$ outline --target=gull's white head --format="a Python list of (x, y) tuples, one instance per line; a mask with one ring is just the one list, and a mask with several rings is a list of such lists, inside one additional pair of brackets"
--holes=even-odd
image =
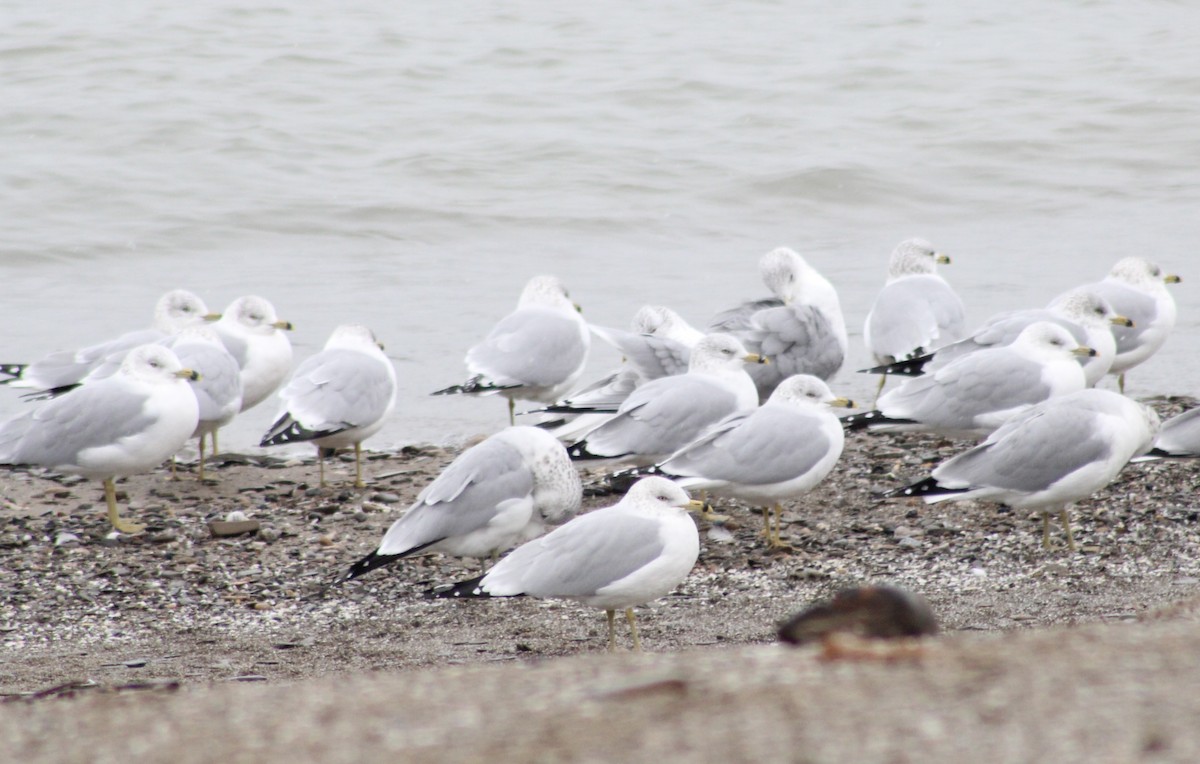
[(801, 374), (789, 377), (781, 382), (771, 394), (768, 403), (775, 402), (798, 406), (823, 405), (845, 407), (853, 407), (852, 401), (835, 395), (825, 382), (814, 376)]
[(1080, 346), (1068, 330), (1057, 324), (1046, 321), (1039, 321), (1031, 324), (1023, 329), (1012, 344), (1013, 348), (1032, 357), (1049, 359), (1076, 356), (1086, 356), (1095, 355), (1095, 351), (1088, 347)]
[(896, 278), (907, 275), (936, 273), (938, 263), (947, 264), (951, 261), (947, 256), (938, 252), (928, 241), (918, 238), (914, 238), (901, 242), (891, 253), (889, 264), (889, 278)]
[(172, 334), (189, 326), (218, 319), (220, 315), (211, 313), (201, 298), (193, 293), (182, 289), (174, 289), (162, 295), (156, 303), (154, 314), (154, 327), (167, 334)]
[(175, 353), (163, 346), (156, 344), (149, 344), (132, 348), (123, 360), (118, 373), (132, 377), (141, 381), (156, 384), (166, 384), (179, 383), (185, 379), (195, 380), (199, 377), (194, 371), (184, 368)]
[(341, 349), (352, 350), (374, 354), (381, 352), (384, 348), (370, 329), (360, 324), (346, 324), (336, 327), (325, 344), (324, 349)]
[(1159, 266), (1142, 257), (1127, 257), (1117, 262), (1110, 271), (1108, 278), (1122, 282), (1139, 289), (1146, 291), (1158, 291), (1164, 289), (1164, 283), (1176, 283), (1180, 281), (1178, 276), (1171, 274), (1165, 274)]
[(237, 298), (226, 309), (221, 319), (222, 325), (238, 327), (243, 332), (268, 335), (280, 330), (293, 330), (292, 324), (278, 318), (274, 306), (264, 298), (252, 295)]
[(1109, 328), (1114, 325), (1129, 327), (1133, 325), (1129, 319), (1116, 313), (1109, 302), (1097, 293), (1085, 289), (1081, 289), (1065, 294), (1051, 303), (1049, 309), (1066, 319), (1089, 329)]
[(693, 502), (685, 490), (666, 478), (655, 476), (643, 478), (632, 486), (620, 503), (629, 504), (640, 509), (655, 510), (685, 509), (699, 504), (699, 502)]
[(703, 337), (691, 351), (688, 370), (692, 372), (702, 372), (720, 370), (741, 370), (744, 363), (767, 363), (766, 359), (757, 354), (750, 353), (740, 341), (731, 335), (723, 334), (711, 334)]
[(518, 304), (519, 307), (536, 306), (548, 307), (563, 310), (578, 311), (579, 307), (572, 301), (565, 286), (557, 277), (549, 275), (538, 275), (529, 280), (522, 291)]

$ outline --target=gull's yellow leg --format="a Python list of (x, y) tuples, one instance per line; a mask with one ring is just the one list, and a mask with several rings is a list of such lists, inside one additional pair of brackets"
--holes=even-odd
[(1041, 513), (1042, 517), (1042, 527), (1043, 531), (1042, 538), (1042, 545), (1044, 549), (1050, 549), (1049, 528), (1049, 512), (1044, 511)]
[(322, 488), (326, 487), (326, 483), (324, 471), (324, 450), (319, 446), (317, 446), (318, 452), (319, 474), (319, 486)]
[(638, 652), (642, 652), (635, 616), (633, 608), (627, 608), (625, 614), (630, 627), (632, 638), (634, 651)]
[(1070, 523), (1069, 510), (1065, 507), (1059, 510), (1059, 516), (1067, 538), (1067, 544), (1070, 551), (1076, 551), (1076, 547)]
[(885, 374), (879, 374), (880, 378), (872, 405), (872, 408), (876, 407), (879, 398), (889, 376)]
[(609, 637), (608, 648), (609, 652), (613, 652), (616, 648), (615, 633), (615, 611), (607, 608), (606, 613)]
[(178, 481), (176, 456), (172, 454), (170, 462), (170, 481)]
[(139, 524), (124, 520), (120, 516), (116, 505), (115, 488), (113, 478), (105, 478), (103, 482), (108, 513), (108, 518), (112, 526), (118, 531), (129, 534), (141, 532), (146, 526)]
[(359, 442), (354, 444), (356, 468), (355, 488), (364, 488), (365, 485), (362, 479), (361, 460), (361, 446)]
[(1119, 392), (1124, 395), (1125, 389), (1125, 373), (1123, 372), (1118, 375), (1118, 382)]
[(769, 545), (771, 539), (771, 506), (764, 506), (762, 509), (764, 524), (763, 535)]
[(202, 433), (199, 440), (199, 455), (198, 478), (199, 481), (205, 481), (205, 476), (204, 468), (205, 464), (205, 456), (206, 434)]
[(508, 411), (510, 419), (510, 426), (515, 425), (515, 398), (508, 398)]
[(218, 431), (214, 430), (212, 434), (212, 452), (214, 456), (219, 452), (218, 439)]

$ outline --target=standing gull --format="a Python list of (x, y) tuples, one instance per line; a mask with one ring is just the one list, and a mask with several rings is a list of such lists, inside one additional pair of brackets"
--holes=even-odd
[[(285, 331), (293, 331), (293, 325), (277, 316), (274, 306), (262, 297), (248, 295), (236, 299), (230, 304), (214, 327), (223, 344), (239, 364), (243, 391), (242, 412), (252, 408), (270, 396), (283, 383), (291, 369), (292, 348)], [(214, 448), (217, 437), (214, 431)]]
[(750, 351), (771, 358), (772, 366), (751, 370), (761, 400), (765, 400), (780, 381), (795, 374), (811, 374), (827, 381), (841, 368), (847, 349), (847, 333), (836, 290), (826, 279), (793, 250), (781, 246), (760, 259), (760, 273), (774, 297), (745, 303), (715, 316), (707, 331), (734, 334)]
[(199, 458), (197, 479), (205, 480), (205, 454), (207, 437), (230, 422), (242, 408), (242, 385), (238, 363), (227, 350), (214, 330), (207, 326), (193, 326), (161, 342), (172, 350), (183, 365), (197, 372), (200, 380), (192, 382), (191, 388), (197, 400), (199, 417), (197, 426), (191, 437), (198, 438)]
[(1174, 326), (1176, 318), (1176, 305), (1166, 285), (1181, 281), (1177, 275), (1164, 275), (1160, 267), (1141, 257), (1128, 257), (1117, 262), (1108, 275), (1101, 281), (1081, 288), (1100, 294), (1118, 312), (1131, 320), (1132, 326), (1113, 328), (1117, 348), (1116, 357), (1108, 373), (1117, 374), (1119, 389), (1124, 393), (1125, 371), (1145, 361), (1162, 347)]
[(325, 487), (324, 460), (326, 454), (342, 447), (353, 446), (355, 455), (355, 487), (364, 488), (361, 467), (361, 443), (379, 430), (394, 407), (397, 386), (394, 368), (371, 331), (363, 325), (347, 324), (336, 328), (321, 351), (302, 362), (280, 394), (285, 408), (262, 439), (260, 447), (302, 441), (311, 441), (317, 447), (321, 486)]
[(198, 424), (198, 404), (185, 379), (196, 379), (196, 372), (182, 367), (176, 356), (167, 348), (151, 344), (129, 350), (115, 375), (83, 384), (79, 388), (0, 425), (0, 464), (38, 465), (103, 481), (109, 520), (114, 528), (127, 534), (142, 531), (144, 526), (121, 519), (116, 505), (114, 478), (150, 471), (174, 454), (191, 436)]
[(1132, 458), (1149, 450), (1160, 426), (1156, 412), (1115, 392), (1087, 389), (1065, 396), (1052, 398), (1015, 417), (981, 443), (936, 467), (928, 478), (884, 495), (888, 497), (920, 497), (927, 503), (949, 500), (983, 500), (1041, 512), (1043, 523), (1043, 547), (1049, 547), (1049, 515), (1058, 512), (1071, 550), (1076, 549), (1068, 514), (1068, 506), (1107, 485)]
[[(949, 264), (950, 258), (936, 251), (929, 242), (922, 239), (910, 239), (899, 244), (891, 254), (887, 282), (874, 301), (864, 325), (864, 342), (878, 364), (889, 364), (913, 358), (960, 339), (965, 331), (965, 311), (961, 300), (949, 284), (936, 272), (938, 263)], [(881, 375), (876, 398), (887, 380), (887, 375)]]
[(499, 561), (488, 573), (433, 593), (437, 597), (468, 598), (522, 596), (570, 599), (607, 612), (609, 651), (616, 649), (614, 614), (623, 608), (630, 627), (635, 650), (641, 650), (633, 608), (667, 595), (686, 578), (698, 558), (699, 538), (696, 526), (686, 510), (701, 507), (683, 489), (662, 477), (648, 477), (636, 483), (618, 504), (581, 515), (548, 534), (524, 544)]
[(151, 328), (129, 332), (109, 341), (71, 351), (57, 351), (31, 364), (0, 364), (0, 375), (8, 375), (7, 379), (0, 380), (0, 384), (56, 392), (64, 391), (77, 383), (115, 354), (114, 365), (119, 365), (120, 359), (133, 347), (158, 341), (187, 327), (220, 318), (219, 314), (210, 313), (201, 298), (186, 290), (174, 289), (161, 296), (155, 304), (153, 324)]
[(1045, 308), (1001, 312), (991, 317), (982, 325), (965, 338), (918, 357), (862, 371), (887, 375), (916, 376), (939, 369), (964, 356), (984, 349), (1001, 347), (1011, 344), (1027, 326), (1038, 321), (1049, 321), (1067, 329), (1079, 344), (1096, 350), (1094, 355), (1080, 357), (1088, 387), (1092, 387), (1107, 374), (1116, 356), (1116, 341), (1113, 334), (1115, 327), (1129, 327), (1134, 325), (1130, 319), (1115, 312), (1110, 304), (1095, 291), (1082, 288), (1055, 299)]
[[(685, 489), (709, 491), (718, 495), (737, 498), (764, 507), (764, 535), (772, 547), (785, 548), (781, 538), (782, 502), (806, 493), (826, 478), (841, 455), (844, 443), (843, 427), (828, 407), (851, 407), (853, 402), (834, 395), (822, 380), (808, 375), (797, 375), (783, 381), (760, 408), (731, 415), (650, 470), (672, 480)], [(770, 518), (772, 507), (776, 518), (773, 530)]]
[(542, 275), (529, 280), (522, 292), (517, 309), (501, 320), (482, 342), (469, 349), (465, 360), (471, 377), (464, 383), (435, 391), (433, 395), (459, 394), (502, 395), (508, 399), (510, 425), (514, 422), (515, 399), (551, 403), (572, 388), (585, 367), (591, 336), (577, 306), (572, 302), (563, 284), (554, 276)]
[(549, 434), (534, 427), (516, 426), (505, 429), (461, 453), (436, 479), (421, 491), (414, 505), (388, 529), (377, 549), (353, 565), (345, 578), (350, 580), (408, 555), (438, 552), (461, 557), (489, 558), (542, 534), (547, 524), (556, 524), (578, 512), (582, 496), (581, 481), (562, 445)]
[(727, 334), (706, 335), (692, 350), (687, 373), (652, 380), (636, 388), (622, 404), (614, 415), (567, 449), (573, 460), (619, 459), (643, 465), (651, 464), (668, 456), (700, 435), (705, 429), (731, 414), (757, 407), (757, 391), (746, 370), (746, 363), (765, 363), (763, 356), (748, 352), (738, 340)]
[(904, 384), (881, 397), (876, 410), (844, 417), (843, 423), (847, 428), (895, 431), (934, 431), (948, 436), (973, 437), (993, 431), (1017, 413), (1044, 400), (1084, 389), (1087, 377), (1076, 359), (1096, 354), (1094, 349), (1080, 346), (1066, 329), (1050, 322), (1036, 322), (1024, 328), (1013, 343), (967, 354), (922, 376), (906, 380)]

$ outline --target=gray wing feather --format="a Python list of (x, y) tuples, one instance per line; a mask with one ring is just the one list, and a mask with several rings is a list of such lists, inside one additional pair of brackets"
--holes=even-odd
[(586, 438), (590, 450), (599, 455), (646, 454), (664, 454), (671, 453), (697, 436), (705, 429), (736, 410), (736, 396), (729, 390), (699, 375), (680, 375), (652, 381), (641, 386), (632, 393), (615, 416), (588, 434)]
[(117, 362), (133, 347), (158, 341), (164, 336), (162, 332), (152, 329), (126, 333), (112, 340), (73, 351), (57, 351), (30, 365), (21, 376), (32, 385), (42, 389), (68, 386), (79, 382), (110, 355), (119, 354)]
[(754, 328), (738, 335), (748, 349), (768, 356), (770, 364), (756, 365), (748, 369), (760, 392), (760, 397), (765, 397), (785, 378), (798, 374), (809, 374), (827, 380), (839, 370), (844, 360), (845, 351), (831, 323), (823, 312), (811, 306), (793, 305), (764, 310), (754, 316)]
[(386, 412), (394, 391), (388, 371), (377, 359), (353, 350), (336, 349), (323, 351), (305, 360), (297, 369), (292, 379), (280, 394), (290, 414), (307, 429), (322, 430), (332, 427), (348, 427), (368, 425), (379, 420)]
[(526, 308), (510, 314), (499, 322), (485, 340), (468, 351), (466, 361), (471, 374), (482, 374), (497, 384), (539, 387), (552, 387), (568, 379), (583, 362), (587, 351), (587, 344), (580, 342), (580, 330), (577, 322), (557, 311), (539, 308)]
[(180, 341), (170, 345), (183, 365), (196, 371), (201, 375), (199, 380), (190, 383), (199, 405), (199, 420), (210, 421), (222, 416), (235, 402), (240, 407), (241, 389), (240, 370), (236, 362), (228, 352), (211, 344)]
[(1193, 408), (1167, 420), (1163, 424), (1155, 446), (1169, 453), (1179, 455), (1187, 454), (1200, 455), (1200, 408)]
[(690, 348), (678, 341), (649, 334), (642, 334), (615, 329), (596, 327), (591, 327), (593, 333), (605, 340), (622, 352), (628, 362), (634, 366), (647, 380), (686, 372), (690, 356)]
[(1039, 402), (1047, 398), (1051, 391), (1042, 378), (1043, 365), (998, 349), (971, 354), (948, 367), (909, 381), (880, 399), (878, 408), (888, 417), (912, 419), (936, 428), (949, 429), (974, 429), (977, 416)]
[(728, 333), (737, 335), (754, 327), (753, 317), (761, 311), (772, 308), (782, 307), (784, 303), (776, 298), (765, 298), (758, 300), (748, 301), (718, 314), (711, 320), (707, 329), (708, 333)]
[(1134, 327), (1113, 326), (1112, 331), (1117, 343), (1117, 353), (1126, 353), (1135, 349), (1140, 345), (1142, 335), (1154, 322), (1158, 316), (1158, 304), (1154, 298), (1138, 290), (1117, 282), (1103, 281), (1086, 288), (1104, 297), (1117, 313), (1131, 319), (1134, 323)]
[(868, 331), (870, 335), (873, 355), (885, 360), (901, 360), (929, 352), (938, 347), (958, 340), (964, 334), (965, 312), (961, 301), (955, 292), (940, 277), (921, 275), (907, 277), (887, 284), (877, 298), (868, 317)]

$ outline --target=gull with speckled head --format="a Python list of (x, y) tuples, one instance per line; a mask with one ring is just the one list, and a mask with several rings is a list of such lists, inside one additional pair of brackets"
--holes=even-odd
[(1141, 257), (1127, 257), (1117, 262), (1103, 280), (1080, 288), (1100, 294), (1116, 311), (1130, 319), (1131, 326), (1116, 326), (1112, 329), (1116, 342), (1116, 355), (1109, 372), (1118, 376), (1118, 388), (1124, 393), (1126, 371), (1147, 360), (1162, 347), (1174, 326), (1176, 319), (1176, 305), (1166, 285), (1180, 282), (1178, 275), (1164, 274), (1159, 266)]
[(918, 376), (934, 372), (971, 353), (1012, 344), (1024, 329), (1038, 321), (1052, 322), (1068, 330), (1079, 345), (1092, 348), (1097, 353), (1077, 358), (1084, 369), (1087, 386), (1092, 387), (1106, 375), (1116, 357), (1116, 342), (1113, 332), (1115, 327), (1130, 327), (1134, 324), (1128, 317), (1118, 314), (1106, 300), (1095, 291), (1082, 288), (1055, 299), (1045, 308), (1001, 312), (993, 316), (965, 338), (918, 357), (862, 371), (887, 375)]
[(881, 397), (876, 410), (847, 416), (841, 421), (849, 430), (912, 431), (931, 431), (953, 437), (976, 437), (995, 430), (1016, 414), (1041, 401), (1081, 390), (1086, 386), (1085, 372), (1076, 359), (1096, 354), (1094, 349), (1080, 346), (1065, 328), (1049, 322), (1036, 322), (1026, 327), (1012, 344), (969, 353), (927, 374), (906, 380), (904, 384)]
[(947, 500), (980, 500), (1040, 511), (1043, 521), (1043, 546), (1049, 548), (1049, 514), (1057, 512), (1065, 529), (1069, 549), (1076, 549), (1067, 507), (1109, 484), (1131, 459), (1149, 450), (1161, 425), (1152, 409), (1111, 391), (1087, 389), (1064, 396), (1052, 398), (1029, 409), (995, 431), (982, 443), (940, 464), (927, 478), (906, 487), (888, 492), (885, 497), (915, 497), (931, 503)]
[(424, 488), (408, 511), (391, 525), (376, 550), (353, 565), (344, 579), (352, 579), (402, 558), (421, 553), (438, 553), (486, 560), (544, 533), (547, 525), (560, 523), (578, 512), (582, 497), (581, 481), (562, 444), (543, 430), (530, 426), (512, 426), (463, 451), (434, 481)]
[[(796, 375), (783, 381), (761, 407), (729, 416), (706, 431), (698, 438), (646, 472), (667, 477), (685, 489), (706, 491), (743, 500), (764, 508), (764, 536), (773, 548), (787, 548), (781, 538), (782, 502), (795, 498), (811, 490), (827, 477), (841, 455), (844, 444), (843, 428), (829, 407), (849, 407), (854, 404), (847, 399), (835, 396), (826, 383), (811, 375)], [(771, 523), (772, 508), (775, 516), (774, 528)]]
[(646, 466), (664, 458), (696, 438), (707, 428), (729, 415), (757, 408), (758, 394), (747, 371), (747, 364), (766, 363), (766, 358), (750, 352), (733, 336), (715, 333), (702, 338), (692, 350), (687, 373), (652, 380), (638, 387), (623, 401), (616, 414), (567, 448), (573, 460), (621, 460)]
[[(965, 332), (965, 310), (961, 300), (952, 288), (937, 271), (937, 264), (950, 264), (950, 258), (939, 252), (925, 239), (910, 239), (899, 244), (891, 254), (886, 284), (875, 299), (864, 324), (864, 342), (878, 364), (890, 364), (922, 355), (942, 346), (959, 340)], [(876, 395), (877, 401), (888, 375), (881, 375)]]
[(513, 425), (516, 399), (551, 403), (571, 389), (583, 372), (590, 347), (590, 334), (577, 305), (573, 303), (561, 281), (553, 276), (541, 275), (533, 278), (525, 286), (515, 310), (500, 321), (482, 342), (470, 348), (466, 356), (468, 371), (472, 376), (466, 382), (436, 391), (432, 395), (463, 394), (488, 395), (500, 394), (508, 399), (509, 419)]
[(280, 392), (284, 410), (261, 440), (260, 447), (308, 440), (317, 447), (321, 487), (325, 486), (324, 457), (339, 448), (353, 446), (355, 455), (355, 487), (364, 487), (361, 465), (361, 443), (379, 431), (394, 407), (397, 389), (395, 370), (371, 330), (359, 324), (346, 324), (336, 328), (320, 352), (304, 360), (297, 368), (288, 384)]
[(187, 327), (219, 319), (221, 314), (211, 313), (201, 298), (187, 290), (176, 289), (163, 294), (156, 303), (151, 328), (129, 332), (111, 340), (76, 350), (55, 352), (31, 364), (8, 363), (0, 365), (0, 374), (9, 378), (0, 380), (0, 385), (35, 389), (53, 393), (64, 392), (80, 382), (93, 371), (111, 358), (115, 368), (127, 352), (134, 347), (159, 341)]
[(630, 626), (634, 649), (641, 650), (633, 608), (667, 595), (687, 577), (699, 556), (699, 534), (687, 510), (701, 508), (683, 489), (663, 477), (647, 477), (636, 483), (617, 504), (584, 514), (541, 537), (521, 545), (484, 575), (430, 593), (435, 597), (466, 598), (522, 596), (567, 599), (606, 611), (609, 650), (615, 650), (615, 612), (623, 609)]
[(825, 380), (832, 378), (841, 367), (847, 350), (847, 333), (838, 295), (832, 284), (793, 250), (782, 246), (766, 254), (759, 265), (763, 280), (774, 297), (750, 301), (714, 316), (707, 331), (735, 335), (750, 351), (771, 359), (772, 365), (751, 370), (761, 400), (765, 400), (773, 389), (784, 379), (795, 374), (809, 374)]
[(0, 464), (40, 466), (102, 480), (110, 523), (117, 531), (135, 534), (145, 527), (120, 518), (116, 503), (114, 478), (153, 470), (180, 449), (192, 435), (198, 423), (198, 403), (186, 380), (198, 378), (195, 371), (184, 368), (171, 350), (153, 343), (130, 349), (114, 375), (82, 384), (79, 388), (0, 425)]

